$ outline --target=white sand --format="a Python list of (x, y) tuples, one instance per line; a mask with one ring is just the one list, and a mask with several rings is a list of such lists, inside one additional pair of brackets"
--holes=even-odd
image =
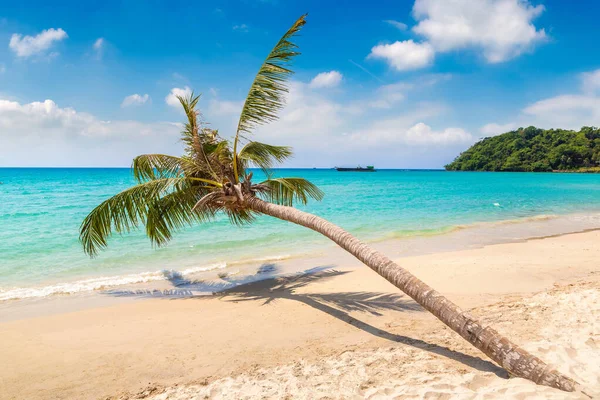
[[(48, 314), (39, 316), (18, 306), (0, 309), (0, 351), (0, 399), (54, 399), (143, 398), (168, 399), (225, 398), (376, 398), (483, 399), (487, 398), (564, 399), (578, 397), (520, 379), (507, 379), (500, 368), (368, 268), (345, 261), (335, 269), (296, 279), (269, 280), (240, 287), (223, 297), (211, 298), (133, 297), (123, 301), (110, 296), (109, 305), (91, 301), (88, 305), (67, 306), (69, 295), (35, 307)], [(600, 230), (519, 243), (493, 245), (484, 248), (400, 259), (399, 263), (516, 342), (594, 391), (600, 392)]]
[[(170, 388), (158, 395), (148, 397), (153, 400), (176, 400), (206, 398), (223, 399), (277, 398), (317, 399), (417, 399), (446, 399), (450, 398), (471, 399), (570, 399), (587, 398), (579, 394), (569, 394), (545, 387), (540, 387), (524, 379), (498, 377), (495, 373), (472, 370), (459, 362), (418, 349), (404, 346), (364, 351), (349, 351), (335, 357), (328, 357), (316, 362), (302, 361), (273, 368), (262, 368), (232, 377), (221, 378), (206, 385), (193, 385)], [(564, 289), (545, 292), (514, 302), (504, 302), (476, 310), (478, 314), (485, 315), (485, 319), (523, 344), (526, 349), (538, 355), (586, 387), (589, 393), (600, 391), (600, 284), (581, 284)], [(457, 341), (455, 336), (445, 328), (425, 338), (430, 343), (453, 343)]]

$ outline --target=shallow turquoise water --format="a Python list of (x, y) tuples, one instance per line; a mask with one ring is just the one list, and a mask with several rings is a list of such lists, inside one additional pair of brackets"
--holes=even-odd
[[(224, 217), (208, 225), (191, 227), (179, 233), (169, 246), (154, 250), (141, 231), (111, 239), (109, 249), (93, 260), (85, 256), (78, 241), (79, 224), (88, 212), (101, 201), (133, 184), (129, 169), (0, 169), (0, 249), (0, 294), (12, 288), (54, 284), (102, 276), (117, 276), (162, 270), (183, 270), (193, 268), (205, 268), (248, 260), (256, 260), (301, 254), (331, 245), (326, 239), (308, 230), (266, 217), (259, 219), (254, 225), (241, 228), (231, 226)], [(310, 179), (326, 192), (325, 199), (302, 208), (326, 218), (364, 239), (371, 240), (445, 231), (455, 226), (480, 222), (515, 219), (547, 214), (563, 214), (600, 210), (600, 174), (469, 173), (465, 172), (382, 170), (375, 173), (342, 173), (332, 170), (282, 170), (277, 171), (278, 176), (300, 176)]]

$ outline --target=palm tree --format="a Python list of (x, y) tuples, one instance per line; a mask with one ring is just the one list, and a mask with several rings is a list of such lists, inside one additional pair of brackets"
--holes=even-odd
[[(324, 219), (291, 207), (296, 202), (305, 204), (309, 198), (320, 200), (324, 193), (312, 183), (302, 178), (273, 178), (269, 169), (291, 156), (291, 147), (275, 146), (251, 140), (250, 135), (257, 126), (277, 119), (277, 113), (284, 105), (287, 89), (286, 82), (293, 72), (290, 68), (291, 60), (298, 55), (297, 47), (291, 40), (305, 24), (305, 16), (301, 16), (277, 43), (262, 65), (252, 84), (242, 109), (233, 144), (221, 138), (218, 131), (207, 127), (196, 108), (200, 96), (179, 97), (188, 120), (181, 135), (186, 148), (184, 156), (178, 157), (160, 154), (147, 154), (136, 157), (132, 163), (133, 174), (138, 184), (101, 203), (84, 220), (80, 229), (80, 239), (86, 253), (95, 256), (99, 250), (107, 246), (107, 241), (113, 230), (120, 233), (144, 224), (147, 235), (155, 246), (165, 245), (171, 238), (173, 232), (187, 225), (211, 221), (217, 213), (225, 213), (233, 224), (249, 224), (259, 215), (266, 215), (307, 227), (329, 238), (408, 295), (423, 307), (513, 375), (532, 380), (536, 383), (574, 392), (578, 383), (547, 366), (544, 362), (514, 344), (490, 327), (486, 327), (449, 300), (388, 258), (368, 246), (341, 228)], [(251, 165), (265, 171), (267, 179), (258, 183), (252, 181)]]

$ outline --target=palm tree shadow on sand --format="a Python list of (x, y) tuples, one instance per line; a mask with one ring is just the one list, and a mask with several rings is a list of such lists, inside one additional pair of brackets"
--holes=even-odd
[[(279, 268), (274, 264), (265, 264), (258, 269), (257, 275), (262, 275), (262, 280), (244, 278), (239, 279), (224, 276), (221, 282), (187, 280), (180, 275), (172, 274), (166, 277), (173, 285), (174, 289), (158, 290), (119, 290), (105, 291), (104, 294), (119, 297), (146, 297), (172, 299), (192, 298), (202, 300), (218, 298), (224, 301), (232, 302), (253, 301), (268, 305), (280, 300), (291, 300), (300, 302), (351, 325), (371, 335), (410, 346), (458, 361), (472, 368), (485, 372), (491, 372), (502, 378), (508, 378), (507, 372), (489, 361), (422, 340), (416, 339), (386, 331), (351, 316), (349, 312), (363, 312), (381, 317), (382, 311), (391, 310), (405, 312), (420, 312), (424, 311), (420, 306), (405, 295), (375, 292), (297, 293), (298, 290), (316, 282), (320, 282), (349, 273), (351, 271), (340, 271), (327, 267), (318, 267), (293, 276), (276, 276)], [(201, 296), (197, 293), (212, 293), (212, 295)]]

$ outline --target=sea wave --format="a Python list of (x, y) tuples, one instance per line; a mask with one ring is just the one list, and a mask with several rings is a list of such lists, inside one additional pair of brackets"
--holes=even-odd
[(39, 287), (19, 287), (6, 290), (0, 289), (0, 301), (34, 298), (40, 298), (55, 295), (66, 295), (105, 289), (111, 287), (123, 285), (147, 283), (155, 281), (172, 280), (176, 281), (182, 279), (186, 276), (208, 271), (226, 268), (227, 263), (217, 263), (208, 266), (189, 268), (182, 271), (170, 270), (163, 270), (151, 272), (144, 272), (136, 274), (130, 274), (115, 276), (110, 276), (93, 278)]
[[(157, 281), (162, 281), (167, 280), (177, 282), (185, 279), (186, 277), (205, 272), (216, 270), (221, 270), (234, 265), (250, 264), (255, 263), (266, 263), (275, 261), (279, 261), (291, 258), (293, 256), (286, 254), (236, 260), (229, 262), (223, 262), (211, 264), (203, 266), (187, 268), (179, 271), (171, 269), (167, 269), (151, 272), (145, 272), (134, 274), (129, 274), (114, 276), (106, 276), (61, 283), (51, 285), (36, 287), (18, 287), (7, 289), (0, 289), (0, 301), (23, 299), (41, 298), (56, 295), (67, 295), (102, 290), (112, 287), (124, 285), (139, 284)], [(226, 276), (233, 275), (240, 271), (233, 271)]]

